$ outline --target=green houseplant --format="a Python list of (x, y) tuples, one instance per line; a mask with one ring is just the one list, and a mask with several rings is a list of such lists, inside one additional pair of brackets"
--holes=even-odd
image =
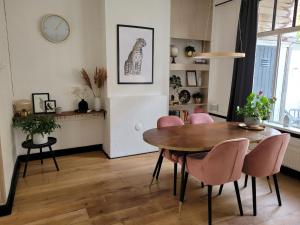
[(237, 114), (243, 117), (245, 122), (247, 126), (254, 126), (258, 125), (263, 121), (261, 120), (266, 120), (270, 118), (272, 106), (275, 102), (277, 98), (274, 97), (270, 99), (265, 96), (264, 96), (262, 91), (261, 90), (258, 94), (254, 93), (252, 93), (248, 96), (246, 100), (246, 104), (242, 107), (238, 106), (236, 112), (237, 110)]
[(31, 138), (32, 139), (34, 144), (43, 144), (47, 142), (48, 142), (48, 135), (49, 135), (56, 129), (61, 127), (57, 122), (54, 116), (46, 115), (39, 115), (31, 114), (26, 117), (17, 117), (13, 119), (13, 127), (17, 128), (21, 128), (22, 131), (27, 135), (26, 138), (27, 140)]
[(201, 92), (197, 92), (192, 95), (192, 96), (194, 100), (195, 104), (200, 104), (201, 103), (204, 96)]

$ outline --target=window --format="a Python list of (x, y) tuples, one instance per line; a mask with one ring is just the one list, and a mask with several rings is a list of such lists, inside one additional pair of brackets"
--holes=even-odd
[(297, 11), (295, 16), (296, 18), (296, 26), (299, 26), (300, 24), (300, 4), (298, 0), (298, 2)]
[[(253, 86), (253, 91), (257, 93), (262, 90), (266, 96), (271, 97), (275, 96), (277, 100), (270, 119), (271, 122), (282, 124), (284, 115), (289, 115), (291, 121), (290, 126), (300, 128), (300, 59), (300, 12), (297, 0), (261, 0), (259, 15), (259, 30), (256, 49), (255, 68)], [(272, 2), (275, 3), (271, 11)], [(270, 23), (272, 24), (270, 28)]]
[(268, 31), (293, 27), (300, 25), (300, 13), (298, 13), (300, 9), (299, 6), (299, 0), (262, 0), (259, 2), (258, 23), (258, 32), (264, 32)]
[(261, 32), (268, 31), (272, 30), (273, 12), (274, 6), (274, 0), (261, 0), (259, 4), (258, 21), (258, 32)]

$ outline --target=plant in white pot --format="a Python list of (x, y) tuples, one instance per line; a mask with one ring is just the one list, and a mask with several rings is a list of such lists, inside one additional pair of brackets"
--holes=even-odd
[(84, 80), (86, 84), (90, 89), (91, 90), (94, 97), (94, 110), (96, 111), (100, 111), (102, 106), (101, 101), (101, 90), (107, 78), (107, 74), (106, 69), (102, 68), (101, 69), (96, 67), (94, 74), (94, 81), (92, 84), (90, 77), (85, 69), (82, 69), (81, 73)]
[(246, 104), (242, 107), (237, 106), (237, 114), (243, 117), (244, 121), (247, 126), (257, 126), (261, 124), (263, 120), (266, 120), (270, 118), (271, 112), (272, 107), (276, 100), (276, 98), (274, 97), (270, 99), (265, 96), (264, 96), (262, 90), (258, 93), (260, 94), (252, 93), (247, 97)]
[(46, 115), (39, 115), (31, 114), (26, 117), (17, 117), (13, 119), (13, 127), (20, 128), (27, 135), (26, 138), (27, 140), (31, 138), (33, 140), (33, 144), (44, 144), (48, 142), (48, 136), (56, 129), (61, 127), (57, 122), (54, 116)]
[(198, 93), (194, 93), (192, 96), (194, 100), (195, 105), (196, 104), (200, 104), (202, 101), (204, 97), (204, 95), (200, 92), (196, 92)]

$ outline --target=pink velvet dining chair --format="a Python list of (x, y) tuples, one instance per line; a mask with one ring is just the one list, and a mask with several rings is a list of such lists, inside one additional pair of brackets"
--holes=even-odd
[[(191, 155), (187, 157), (186, 164), (186, 170), (183, 191), (183, 196), (184, 198), (188, 178), (189, 174), (203, 182), (208, 186), (208, 224), (211, 225), (212, 223), (212, 189), (214, 185), (220, 185), (231, 182), (235, 182), (234, 183), (235, 190), (240, 213), (241, 217), (243, 214), (242, 204), (241, 202), (238, 184), (237, 180), (239, 180), (241, 176), (243, 164), (246, 153), (249, 146), (249, 140), (244, 138), (239, 138), (241, 139), (228, 140), (221, 143), (217, 145), (209, 152), (205, 155)], [(181, 158), (178, 160), (181, 162)]]
[[(253, 215), (255, 216), (257, 215), (256, 200), (256, 177), (268, 177), (273, 176), (274, 183), (278, 202), (279, 206), (282, 205), (277, 177), (277, 173), (279, 173), (283, 160), (290, 138), (290, 134), (282, 134), (276, 135), (265, 139), (258, 144), (254, 149), (247, 154), (244, 161), (243, 170), (242, 170), (246, 175), (247, 178), (249, 174), (252, 178), (252, 184), (253, 206)], [(245, 182), (246, 187), (247, 182)]]
[[(177, 174), (177, 173), (178, 153), (172, 152), (171, 150), (165, 149), (161, 149), (160, 152), (155, 168), (153, 172), (152, 179), (150, 185), (151, 186), (153, 182), (154, 179), (158, 180), (162, 164), (164, 158), (166, 158), (172, 162), (173, 162), (174, 166), (174, 178), (173, 191), (173, 195), (176, 195)], [(179, 117), (175, 116), (162, 116), (157, 122), (157, 128), (169, 127), (174, 126), (182, 126), (185, 124), (184, 123)]]
[[(200, 124), (209, 124), (214, 123), (214, 121), (210, 115), (206, 113), (200, 112), (202, 113), (194, 113), (191, 115), (189, 121), (190, 119), (190, 124), (195, 124), (193, 125)], [(208, 153), (206, 152), (202, 152), (200, 153), (196, 153), (194, 154), (198, 154), (193, 156), (203, 157)], [(202, 183), (201, 181), (201, 186), (204, 187), (203, 181)]]
[(210, 115), (206, 113), (193, 113), (190, 117), (190, 124), (209, 124), (214, 123), (214, 121)]

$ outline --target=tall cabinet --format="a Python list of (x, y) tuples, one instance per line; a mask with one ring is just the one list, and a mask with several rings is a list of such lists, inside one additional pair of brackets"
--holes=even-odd
[[(212, 7), (210, 0), (171, 0), (171, 46), (178, 48), (178, 57), (175, 58), (176, 63), (172, 63), (170, 58), (170, 79), (169, 98), (170, 102), (169, 109), (171, 115), (178, 115), (188, 123), (188, 115), (194, 112), (207, 112), (207, 102), (209, 78), (209, 66), (208, 61), (200, 64), (196, 64), (194, 58), (186, 56), (185, 49), (187, 46), (191, 46), (195, 48), (196, 52), (209, 50), (210, 46)], [(193, 94), (201, 92), (202, 97), (201, 102), (193, 100)], [(175, 89), (171, 80), (175, 77), (180, 80), (181, 87), (176, 86)], [(196, 87), (194, 81), (188, 80), (191, 74), (196, 74)], [(184, 102), (182, 98), (188, 98)]]

